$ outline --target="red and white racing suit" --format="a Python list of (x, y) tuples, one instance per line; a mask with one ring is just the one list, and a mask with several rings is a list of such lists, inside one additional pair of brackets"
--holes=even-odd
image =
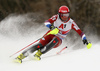
[(50, 28), (51, 25), (53, 25), (53, 26), (58, 28), (59, 29), (59, 33), (55, 35), (48, 35), (47, 34), (50, 30), (44, 35), (46, 35), (48, 36), (45, 36), (42, 40), (41, 38), (40, 43), (44, 46), (47, 44), (55, 37), (59, 40), (58, 44), (56, 44), (56, 46), (54, 48), (58, 47), (62, 42), (62, 39), (64, 39), (70, 31), (72, 29), (73, 29), (81, 36), (82, 40), (87, 38), (85, 36), (85, 35), (80, 29), (74, 21), (70, 18), (67, 18), (69, 19), (65, 22), (64, 22), (60, 19), (58, 14), (53, 16), (44, 23), (46, 26)]

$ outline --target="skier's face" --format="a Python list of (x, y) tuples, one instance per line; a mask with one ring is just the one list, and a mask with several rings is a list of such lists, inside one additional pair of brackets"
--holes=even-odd
[(61, 18), (64, 22), (65, 21), (68, 19), (69, 15), (69, 13), (65, 13), (67, 14), (61, 14)]

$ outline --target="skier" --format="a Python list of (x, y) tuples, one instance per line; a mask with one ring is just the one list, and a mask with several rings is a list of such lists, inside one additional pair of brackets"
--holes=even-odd
[(40, 56), (45, 53), (52, 49), (53, 48), (55, 48), (61, 45), (62, 41), (70, 31), (72, 29), (73, 29), (80, 35), (82, 39), (84, 44), (86, 44), (88, 49), (91, 48), (92, 44), (88, 42), (85, 35), (80, 29), (74, 21), (69, 17), (70, 11), (68, 7), (66, 6), (61, 6), (59, 9), (58, 14), (53, 16), (44, 23), (46, 26), (47, 27), (51, 29), (44, 35), (42, 39), (40, 39), (40, 41), (36, 44), (32, 46), (26, 50), (22, 52), (19, 56), (15, 58), (16, 62), (22, 63), (22, 59), (26, 58), (29, 54), (35, 52), (37, 50), (36, 54), (34, 56), (35, 59), (40, 60), (41, 58)]

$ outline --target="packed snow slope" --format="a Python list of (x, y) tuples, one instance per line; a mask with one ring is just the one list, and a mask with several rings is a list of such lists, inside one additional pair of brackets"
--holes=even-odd
[[(49, 29), (44, 26), (42, 22), (41, 24), (35, 22), (33, 18), (31, 18), (27, 15), (20, 15), (16, 16), (10, 16), (6, 18), (0, 22), (0, 71), (100, 71), (100, 43), (99, 41), (100, 37), (97, 37), (96, 34), (91, 34), (89, 35), (86, 33), (88, 40), (91, 41), (92, 45), (91, 49), (87, 49), (85, 45), (84, 46), (80, 37), (79, 37), (77, 33), (72, 31), (73, 32), (73, 36), (69, 36), (71, 35), (69, 33), (65, 40), (63, 40), (63, 44), (60, 47), (53, 49), (47, 53), (43, 55), (42, 56), (40, 61), (33, 60), (33, 55), (35, 54), (30, 54), (30, 56), (28, 58), (24, 59), (22, 64), (14, 63), (13, 60), (16, 56), (20, 54), (21, 52), (11, 57), (8, 57), (23, 48), (27, 46), (29, 44), (33, 42), (39, 38), (43, 36), (42, 35), (46, 33)], [(56, 53), (66, 46), (67, 44), (68, 48), (63, 51), (62, 52), (61, 54), (57, 55)]]

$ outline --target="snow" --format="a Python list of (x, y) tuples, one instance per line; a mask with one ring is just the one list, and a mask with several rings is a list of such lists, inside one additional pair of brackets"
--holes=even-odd
[[(87, 49), (86, 46), (83, 45), (84, 44), (78, 43), (81, 44), (83, 48), (80, 49), (72, 50), (72, 48), (76, 48), (77, 46), (74, 46), (74, 45), (79, 45), (75, 43), (73, 46), (71, 45), (71, 47), (70, 46), (66, 49), (61, 54), (58, 55), (56, 53), (62, 49), (64, 46), (66, 46), (66, 43), (65, 42), (59, 48), (52, 49), (51, 51), (48, 52), (49, 52), (43, 55), (42, 55), (42, 59), (40, 61), (33, 60), (33, 55), (31, 55), (27, 58), (23, 60), (23, 63), (22, 64), (18, 64), (18, 63), (13, 62), (13, 59), (18, 55), (21, 53), (19, 53), (11, 57), (9, 57), (11, 55), (16, 52), (23, 48), (23, 47), (27, 46), (29, 44), (32, 42), (38, 39), (37, 38), (41, 37), (47, 31), (45, 30), (46, 28), (43, 27), (42, 28), (45, 28), (41, 30), (45, 30), (44, 32), (40, 33), (40, 35), (37, 35), (39, 32), (41, 32), (39, 29), (37, 29), (38, 31), (37, 33), (35, 31), (32, 31), (32, 28), (31, 29), (29, 29), (30, 32), (28, 32), (29, 33), (29, 35), (27, 35), (27, 32), (25, 32), (26, 34), (23, 35), (21, 33), (19, 33), (19, 30), (18, 27), (16, 27), (16, 29), (14, 29), (15, 27), (15, 26), (9, 23), (14, 23), (14, 22), (17, 22), (13, 20), (13, 18), (10, 17), (10, 19), (9, 18), (4, 20), (0, 23), (0, 31), (2, 30), (2, 32), (0, 32), (0, 71), (100, 71), (100, 42), (98, 41), (96, 42), (96, 39), (95, 42), (92, 43), (93, 46), (91, 47), (91, 49)], [(5, 25), (4, 24), (9, 24), (9, 26), (5, 28)], [(14, 18), (19, 18), (19, 16)], [(14, 29), (14, 30), (11, 30), (11, 29)], [(19, 24), (17, 26), (20, 25)], [(14, 28), (12, 26), (14, 26)], [(21, 32), (23, 31), (21, 30)], [(79, 47), (81, 47), (80, 45)], [(72, 44), (72, 43), (69, 43)], [(21, 17), (21, 18), (23, 18)], [(15, 24), (17, 24), (15, 23)], [(35, 28), (35, 27), (33, 26)], [(5, 35), (5, 34), (7, 34)], [(92, 39), (90, 38), (92, 40)], [(18, 19), (17, 19), (18, 20)], [(25, 27), (24, 27), (25, 28)], [(10, 29), (11, 28), (11, 29)], [(23, 29), (23, 28), (22, 28)], [(3, 29), (3, 30), (2, 30)], [(10, 29), (10, 30), (9, 29)], [(34, 30), (34, 29), (33, 29)], [(31, 31), (30, 30), (31, 30)], [(11, 32), (10, 32), (11, 31)], [(35, 35), (34, 35), (35, 34)], [(95, 38), (94, 38), (95, 39)], [(80, 41), (81, 41), (81, 40)]]

